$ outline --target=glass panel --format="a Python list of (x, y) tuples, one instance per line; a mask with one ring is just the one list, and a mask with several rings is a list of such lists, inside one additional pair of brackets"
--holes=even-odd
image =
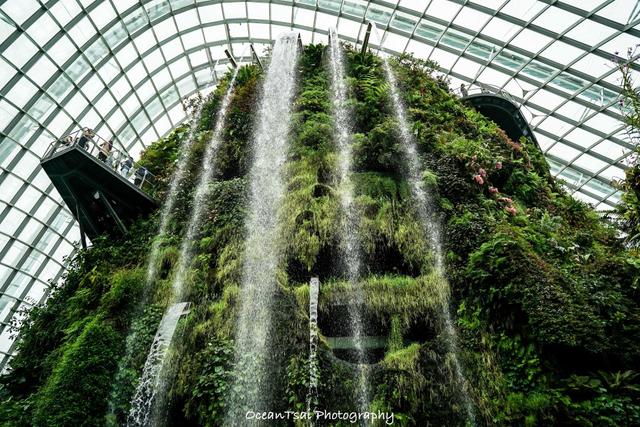
[(156, 20), (169, 13), (171, 10), (169, 1), (165, 0), (154, 0), (145, 5), (145, 9), (147, 12), (150, 21), (152, 22)]
[(333, 11), (337, 11), (340, 10), (340, 1), (330, 0), (318, 0), (318, 6), (322, 8), (328, 9)]
[(37, 87), (30, 82), (26, 77), (22, 77), (13, 87), (11, 91), (9, 92), (8, 97), (17, 107), (22, 108), (31, 98), (37, 91)]
[(40, 46), (44, 46), (51, 38), (59, 32), (60, 28), (46, 12), (32, 25), (28, 29), (30, 35)]
[(2, 295), (0, 298), (0, 321), (6, 322), (8, 317), (17, 299), (11, 297), (7, 295)]
[(113, 49), (114, 49), (122, 42), (127, 39), (128, 35), (125, 26), (119, 21), (117, 21), (107, 29), (104, 33), (104, 37), (108, 45)]
[(107, 46), (101, 39), (97, 39), (86, 51), (85, 53), (90, 62), (91, 62), (95, 65), (110, 52)]
[(164, 104), (168, 106), (179, 101), (179, 96), (174, 86), (172, 86), (165, 90), (162, 94), (162, 98), (164, 102)]
[(68, 67), (66, 71), (69, 76), (77, 83), (81, 81), (83, 76), (88, 73), (91, 68), (89, 64), (84, 58), (80, 56)]
[(13, 154), (18, 151), (19, 145), (10, 139), (8, 138), (1, 138), (0, 143), (0, 167), (6, 167), (9, 162), (7, 160), (13, 159)]
[[(24, 244), (20, 242), (14, 240), (11, 246), (1, 261), (7, 265), (16, 266), (17, 264), (28, 250), (28, 247)], [(14, 212), (14, 219), (12, 222), (12, 226), (17, 229), (16, 218), (21, 221), (22, 218), (24, 218), (24, 213), (20, 217), (21, 214), (13, 209), (9, 213)], [(10, 232), (7, 234), (11, 234), (14, 232)]]
[(424, 20), (417, 26), (415, 34), (430, 40), (435, 43), (439, 39), (441, 35), (444, 31), (444, 27), (437, 24), (428, 22), (427, 20)]
[(391, 17), (391, 10), (386, 9), (376, 5), (371, 5), (368, 10), (366, 14), (367, 19), (372, 21), (378, 24), (385, 26), (388, 24)]
[(135, 33), (139, 29), (146, 25), (148, 21), (145, 15), (141, 9), (139, 9), (127, 16), (125, 16), (123, 20), (126, 27), (130, 34)]
[(359, 1), (349, 1), (345, 0), (342, 4), (342, 11), (345, 15), (349, 15), (354, 16), (358, 18), (363, 18), (364, 14), (367, 9), (367, 5), (363, 2)]
[(98, 29), (102, 29), (104, 27), (117, 17), (117, 16), (110, 4), (110, 2), (100, 2), (96, 8), (91, 11), (90, 15), (92, 20)]
[(162, 105), (160, 102), (159, 98), (155, 97), (148, 105), (147, 108), (146, 108), (152, 118), (155, 118), (163, 109)]
[(35, 120), (41, 121), (57, 106), (49, 97), (45, 95), (41, 95), (35, 103), (29, 108), (29, 112)]
[(441, 43), (448, 46), (458, 50), (463, 51), (469, 42), (469, 38), (454, 30), (449, 29), (442, 38)]
[(33, 69), (39, 71), (35, 73), (29, 73), (29, 75), (32, 79), (37, 85), (42, 86), (57, 72), (58, 67), (51, 62), (48, 58), (44, 56), (40, 56), (36, 63), (34, 64)]
[(26, 116), (23, 116), (17, 124), (13, 128), (8, 135), (18, 142), (23, 144), (27, 144), (26, 143), (39, 127), (39, 125), (32, 120)]
[(528, 61), (528, 59), (507, 49), (504, 49), (497, 54), (493, 60), (493, 62), (515, 71), (521, 69)]
[(412, 33), (415, 27), (418, 19), (414, 17), (405, 13), (400, 12), (396, 12), (391, 22), (390, 26), (394, 28), (408, 33)]
[(12, 63), (18, 68), (22, 68), (25, 63), (35, 55), (38, 50), (37, 46), (30, 41), (25, 34), (22, 34), (6, 49), (3, 52), (4, 57)]
[(6, 294), (18, 298), (20, 298), (26, 287), (32, 279), (31, 277), (21, 272), (17, 272), (9, 285), (6, 290)]
[(555, 73), (560, 70), (555, 69), (540, 62), (536, 60), (533, 60), (523, 68), (522, 73), (541, 82), (545, 82)]
[(2, 5), (2, 11), (5, 13), (14, 21), (19, 25), (21, 24), (41, 7), (35, 0), (22, 0), (19, 2), (5, 2)]

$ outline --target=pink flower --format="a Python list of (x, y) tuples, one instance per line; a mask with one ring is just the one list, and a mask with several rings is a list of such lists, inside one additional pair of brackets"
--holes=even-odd
[(484, 180), (481, 175), (476, 174), (473, 178), (478, 185), (482, 185), (484, 184)]
[(486, 173), (485, 169), (481, 168), (479, 170), (479, 175), (484, 178), (485, 176), (486, 178)]
[(477, 155), (473, 155), (472, 157), (472, 161), (475, 161), (473, 162), (477, 161)]
[(498, 170), (502, 169), (502, 162), (499, 161), (495, 163), (495, 168)]
[(496, 187), (490, 186), (488, 189), (489, 193), (492, 194), (496, 194), (498, 193), (498, 189)]
[(507, 206), (509, 207), (505, 207), (505, 211), (509, 213), (510, 215), (515, 216), (516, 216), (517, 212), (517, 210), (516, 208), (512, 206)]
[(513, 202), (514, 201), (510, 198), (506, 197), (502, 197), (498, 199), (498, 201), (503, 202), (509, 205), (511, 205)]

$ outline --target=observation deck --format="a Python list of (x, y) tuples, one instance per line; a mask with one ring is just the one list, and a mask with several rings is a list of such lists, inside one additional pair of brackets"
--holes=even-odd
[(156, 209), (159, 204), (148, 194), (154, 190), (155, 176), (142, 166), (136, 167), (131, 156), (120, 146), (116, 147), (114, 143), (89, 132), (79, 130), (52, 142), (40, 163), (67, 205), (79, 223), (83, 247), (86, 247), (86, 236), (94, 238), (102, 234), (126, 233), (128, 225), (138, 217), (148, 215)]
[(518, 141), (520, 137), (525, 136), (539, 146), (536, 138), (527, 121), (520, 111), (519, 104), (510, 94), (494, 86), (482, 84), (478, 84), (465, 89), (459, 88), (454, 91), (463, 100), (468, 102), (479, 112), (486, 117), (493, 121), (514, 141)]

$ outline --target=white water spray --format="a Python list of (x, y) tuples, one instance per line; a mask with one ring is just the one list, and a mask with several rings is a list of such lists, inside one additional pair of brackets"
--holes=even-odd
[(358, 227), (358, 213), (354, 205), (352, 175), (352, 122), (347, 104), (347, 90), (344, 72), (344, 63), (342, 51), (336, 31), (333, 27), (330, 31), (330, 49), (332, 88), (332, 106), (334, 121), (334, 135), (339, 151), (339, 186), (340, 202), (343, 218), (341, 230), (342, 242), (341, 248), (346, 275), (352, 290), (349, 303), (351, 307), (349, 314), (350, 327), (358, 357), (358, 409), (362, 412), (368, 411), (369, 403), (369, 385), (366, 376), (365, 355), (363, 339), (363, 322), (361, 310), (364, 305), (363, 293), (359, 282), (361, 273), (360, 239), (357, 233)]
[(320, 283), (318, 278), (312, 278), (310, 282), (309, 291), (309, 380), (309, 387), (307, 399), (307, 412), (313, 413), (318, 405), (318, 392), (319, 372), (317, 352), (319, 332), (317, 319), (318, 315), (318, 300)]
[(200, 103), (194, 113), (187, 138), (183, 146), (180, 147), (181, 154), (180, 155), (165, 198), (160, 216), (160, 223), (156, 238), (153, 240), (147, 263), (147, 268), (145, 292), (148, 292), (155, 281), (158, 271), (158, 258), (163, 237), (166, 235), (167, 230), (171, 216), (177, 197), (179, 188), (186, 174), (186, 167), (191, 154), (195, 138), (195, 133), (201, 118), (202, 108), (204, 103)]
[[(162, 404), (169, 384), (163, 380), (168, 374), (166, 370), (166, 362), (167, 354), (179, 317), (174, 315), (175, 304), (169, 307), (165, 313), (146, 361), (140, 381), (133, 399), (128, 419), (128, 425), (134, 426), (159, 425), (163, 420), (154, 420), (152, 416), (154, 412), (154, 405)], [(193, 199), (193, 203), (191, 215), (187, 224), (187, 232), (182, 242), (177, 271), (173, 277), (171, 303), (181, 302), (184, 295), (184, 282), (193, 257), (193, 245), (195, 238), (201, 227), (208, 187), (213, 178), (215, 156), (218, 150), (237, 73), (237, 68), (233, 74), (219, 108), (212, 135), (207, 144), (202, 160), (200, 176)], [(162, 332), (165, 330), (170, 331), (170, 335)]]
[(224, 96), (221, 102), (211, 138), (208, 142), (202, 160), (200, 176), (193, 199), (192, 209), (187, 228), (186, 234), (182, 241), (179, 260), (178, 268), (173, 280), (173, 301), (179, 301), (182, 299), (184, 292), (184, 282), (193, 257), (194, 240), (202, 225), (202, 221), (206, 203), (206, 197), (209, 190), (209, 186), (213, 178), (215, 158), (221, 143), (222, 131), (224, 128), (238, 69), (236, 68), (233, 73)]
[[(389, 63), (387, 56), (383, 54), (382, 56), (385, 75), (389, 84), (393, 110), (399, 127), (401, 144), (407, 167), (406, 174), (415, 202), (417, 213), (429, 239), (431, 248), (434, 254), (434, 267), (436, 272), (445, 283), (440, 224), (435, 213), (435, 207), (432, 197), (424, 188), (416, 143), (410, 131), (404, 106), (398, 90), (397, 80), (394, 72)], [(476, 425), (475, 413), (469, 393), (469, 386), (458, 358), (459, 350), (457, 342), (457, 336), (450, 312), (449, 289), (441, 292), (441, 312), (444, 335), (448, 346), (456, 382), (458, 386), (461, 400), (467, 415), (467, 421), (472, 425)], [(378, 45), (381, 46), (380, 38), (374, 23), (374, 30), (378, 38)]]
[[(186, 168), (195, 140), (195, 134), (201, 118), (203, 103), (199, 103), (192, 116), (188, 134), (184, 143), (180, 148), (180, 154), (167, 192), (165, 198), (160, 215), (160, 223), (155, 237), (152, 242), (151, 248), (147, 259), (146, 280), (142, 298), (141, 307), (145, 304), (157, 277), (158, 271), (158, 259), (160, 252), (162, 241), (166, 234), (173, 209), (176, 201), (180, 186), (186, 175)], [(130, 330), (127, 337), (126, 356), (122, 360), (129, 360), (134, 350), (135, 345), (138, 339), (137, 335)], [(114, 410), (112, 398), (109, 403), (111, 414)], [(120, 366), (118, 371), (122, 372), (126, 367)], [(116, 391), (113, 389), (112, 394)]]
[(272, 327), (273, 305), (278, 284), (276, 276), (281, 259), (282, 248), (278, 215), (285, 194), (284, 167), (287, 156), (292, 105), (296, 82), (296, 67), (298, 55), (297, 32), (281, 36), (275, 43), (269, 67), (263, 85), (260, 104), (253, 142), (253, 162), (249, 173), (250, 193), (247, 217), (245, 221), (246, 241), (238, 319), (236, 324), (235, 347), (234, 392), (228, 397), (226, 425), (240, 425), (248, 423), (243, 415), (247, 409), (258, 412), (269, 410), (268, 406), (273, 394), (269, 368), (272, 340), (271, 335)]
[(163, 316), (155, 336), (149, 353), (144, 366), (140, 382), (133, 397), (132, 402), (131, 409), (128, 415), (127, 425), (132, 426), (146, 426), (153, 425), (153, 405), (157, 400), (158, 391), (164, 389), (166, 385), (162, 383), (167, 379), (163, 374), (166, 372), (166, 353), (169, 348), (179, 320), (190, 303), (182, 302), (170, 306)]

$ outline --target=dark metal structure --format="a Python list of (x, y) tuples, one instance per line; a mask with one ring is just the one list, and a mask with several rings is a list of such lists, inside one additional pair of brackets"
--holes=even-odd
[(468, 95), (462, 99), (470, 103), (479, 112), (496, 123), (513, 141), (517, 141), (523, 136), (532, 140), (539, 147), (537, 140), (528, 123), (520, 111), (519, 107), (512, 101), (506, 97), (498, 93), (481, 92), (479, 93)]
[(41, 165), (80, 225), (82, 246), (86, 248), (86, 236), (94, 238), (102, 234), (127, 233), (127, 226), (138, 217), (148, 215), (157, 208), (157, 202), (144, 191), (152, 189), (153, 175), (143, 168), (137, 168), (132, 174), (133, 162), (127, 165), (128, 154), (117, 150), (110, 150), (108, 154), (90, 138), (85, 138), (81, 134), (69, 136), (53, 143), (50, 149), (41, 161)]

